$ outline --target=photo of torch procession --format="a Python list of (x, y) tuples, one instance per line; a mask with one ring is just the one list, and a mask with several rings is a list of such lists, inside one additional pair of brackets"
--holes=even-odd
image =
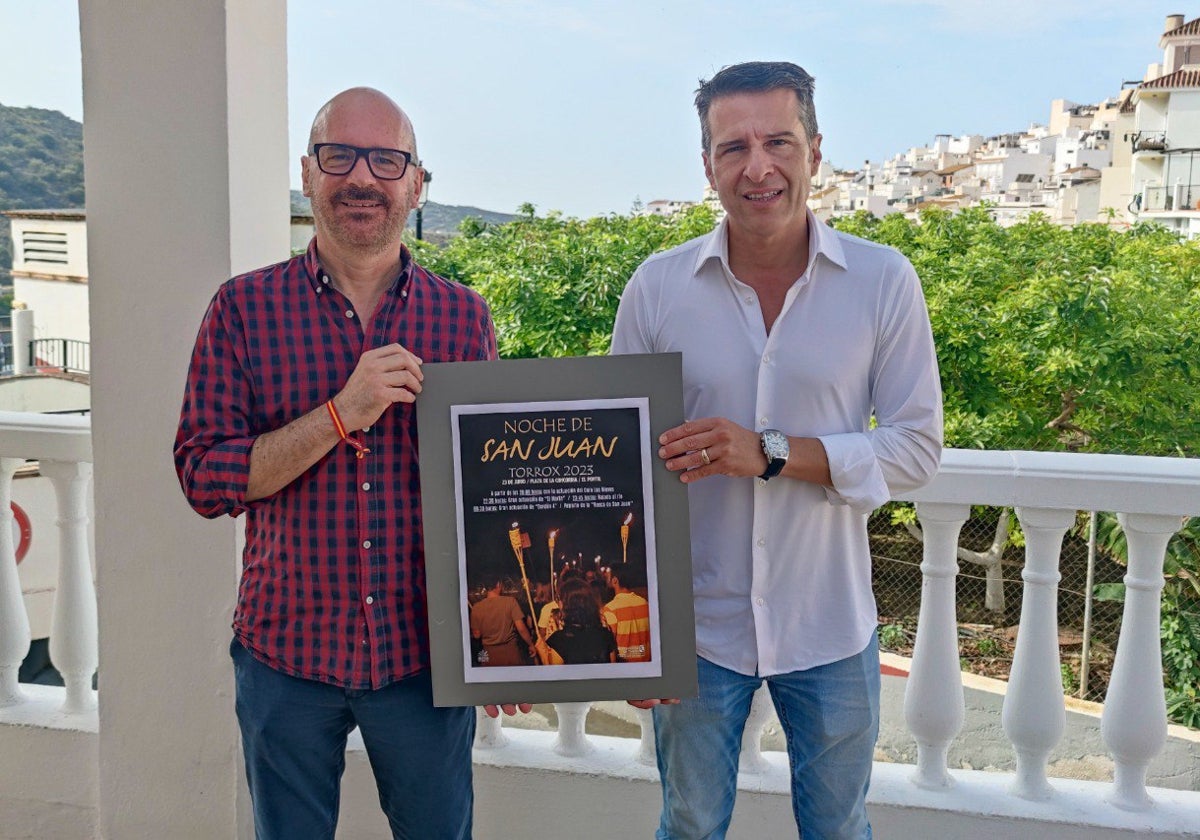
[(644, 407), (627, 401), (609, 401), (584, 407), (520, 406), (521, 411), (500, 411), (500, 406), (474, 406), (455, 417), (459, 473), (460, 558), (464, 597), (464, 652), (466, 681), (535, 680), (659, 675), (653, 533), (645, 525), (653, 521), (647, 471), (648, 447), (643, 423)]

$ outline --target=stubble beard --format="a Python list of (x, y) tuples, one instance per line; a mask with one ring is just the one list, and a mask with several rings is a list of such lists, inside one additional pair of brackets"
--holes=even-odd
[[(344, 245), (373, 254), (377, 254), (397, 248), (408, 217), (408, 212), (380, 191), (363, 187), (346, 187), (330, 195), (325, 201), (312, 201), (312, 209), (318, 229), (322, 229), (334, 240)], [(386, 211), (382, 218), (377, 217), (377, 211), (359, 212), (339, 206), (344, 201), (373, 201), (379, 203)]]

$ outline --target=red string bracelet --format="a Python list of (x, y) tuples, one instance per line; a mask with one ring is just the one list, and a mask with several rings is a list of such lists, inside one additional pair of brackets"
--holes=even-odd
[(331, 400), (325, 403), (339, 437), (356, 450), (356, 457), (361, 459), (371, 451), (361, 442), (349, 436), (334, 405), (333, 401)]

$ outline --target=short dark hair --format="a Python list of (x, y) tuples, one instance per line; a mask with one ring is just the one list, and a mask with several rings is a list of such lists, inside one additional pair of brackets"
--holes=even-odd
[(644, 569), (637, 565), (631, 565), (627, 566), (622, 566), (613, 572), (613, 577), (617, 579), (622, 589), (631, 590), (641, 588), (646, 586), (646, 575)]
[(711, 133), (708, 121), (708, 113), (713, 101), (718, 98), (741, 93), (758, 93), (781, 89), (789, 89), (795, 92), (799, 106), (800, 118), (810, 141), (816, 137), (818, 130), (813, 98), (815, 79), (802, 68), (792, 62), (748, 62), (723, 68), (709, 80), (700, 80), (700, 87), (696, 90), (695, 103), (701, 123), (703, 152), (710, 151)]

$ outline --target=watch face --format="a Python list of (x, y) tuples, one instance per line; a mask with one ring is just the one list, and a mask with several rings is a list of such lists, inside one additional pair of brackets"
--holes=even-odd
[(762, 445), (764, 452), (770, 460), (785, 459), (789, 456), (790, 450), (789, 444), (786, 436), (778, 430), (769, 429), (762, 432)]

